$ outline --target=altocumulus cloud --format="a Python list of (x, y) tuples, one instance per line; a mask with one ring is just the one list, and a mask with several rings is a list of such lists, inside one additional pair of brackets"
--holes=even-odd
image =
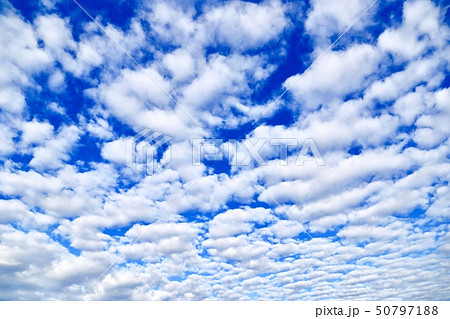
[[(376, 2), (326, 53), (322, 54), (373, 2), (317, 0), (308, 3), (283, 1), (225, 2), (134, 1), (117, 3), (78, 1), (103, 27), (102, 31), (73, 0), (1, 1), (0, 19), (0, 247), (0, 300), (73, 300), (79, 298), (90, 300), (309, 300), (338, 299), (447, 299), (450, 294), (449, 260), (450, 164), (449, 16), (443, 2), (429, 0)], [(275, 148), (266, 143), (259, 150), (266, 160), (265, 165), (231, 166), (224, 162), (202, 161), (199, 166), (192, 163), (193, 138), (220, 138), (217, 148), (229, 147), (228, 139), (257, 141), (273, 138), (301, 141), (287, 152), (287, 165), (281, 165)], [(146, 127), (172, 137), (170, 162), (152, 175), (144, 175), (126, 166), (127, 139)], [(308, 161), (301, 166), (293, 166), (303, 141), (312, 137), (326, 165)]]

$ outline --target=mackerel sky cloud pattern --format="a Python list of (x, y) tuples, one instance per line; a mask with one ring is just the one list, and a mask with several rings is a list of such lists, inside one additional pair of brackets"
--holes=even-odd
[[(448, 300), (450, 293), (449, 258), (450, 180), (450, 16), (446, 1), (336, 0), (238, 2), (234, 1), (122, 1), (48, 0), (32, 1), (0, 0), (0, 245), (0, 300), (327, 300), (331, 299), (386, 300)], [(171, 160), (150, 175), (127, 166), (128, 140), (143, 130), (155, 131), (171, 142), (154, 155)], [(228, 149), (236, 141), (236, 152), (219, 160), (204, 160), (193, 166), (193, 139), (214, 139), (217, 149)], [(313, 140), (325, 165), (312, 161), (294, 165), (304, 141)], [(246, 146), (267, 140), (258, 150), (266, 163), (251, 160), (245, 165), (233, 165), (233, 158), (246, 159)], [(269, 144), (270, 139), (298, 140), (287, 148), (287, 166), (280, 162), (280, 147)]]

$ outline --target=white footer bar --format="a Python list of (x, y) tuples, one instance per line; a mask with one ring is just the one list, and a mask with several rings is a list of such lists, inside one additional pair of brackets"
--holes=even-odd
[(201, 302), (189, 301), (177, 301), (173, 302), (165, 301), (150, 302), (146, 301), (118, 302), (110, 302), (106, 301), (96, 302), (82, 301), (76, 302), (54, 301), (35, 302), (21, 301), (2, 301), (0, 305), (0, 313), (2, 318), (42, 318), (49, 319), (74, 318), (81, 319), (98, 317), (107, 319), (124, 318), (166, 318), (225, 319), (249, 318), (266, 319), (296, 318), (300, 319), (319, 318), (413, 318), (439, 318), (446, 319), (450, 318), (450, 301), (400, 301), (297, 301), (283, 301), (279, 302), (267, 301), (205, 301)]

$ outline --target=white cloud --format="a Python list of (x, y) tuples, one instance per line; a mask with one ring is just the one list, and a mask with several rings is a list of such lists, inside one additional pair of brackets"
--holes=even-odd
[(61, 71), (57, 70), (49, 77), (48, 83), (49, 87), (53, 92), (60, 93), (65, 89), (66, 85), (65, 80), (65, 76)]
[(221, 7), (210, 10), (205, 15), (206, 23), (205, 27), (211, 32), (216, 33), (216, 38), (218, 42), (228, 45), (239, 50), (258, 48), (262, 46), (279, 35), (288, 24), (285, 14), (285, 9), (283, 4), (278, 1), (266, 1), (258, 5), (253, 3), (236, 1), (227, 4)]
[(56, 113), (63, 115), (65, 114), (65, 111), (63, 107), (59, 105), (56, 102), (52, 102), (48, 105), (48, 109)]
[(191, 9), (173, 6), (169, 3), (161, 1), (155, 1), (157, 2), (148, 3), (149, 11), (145, 16), (146, 19), (153, 24), (152, 31), (157, 34), (157, 36), (162, 38), (165, 42), (179, 45), (189, 40), (196, 32), (196, 26), (193, 20), (193, 10)]
[(25, 219), (28, 212), (28, 209), (26, 205), (21, 202), (17, 200), (0, 200), (0, 220), (2, 223), (6, 223), (11, 221), (20, 220), (18, 221)]
[(0, 77), (0, 108), (10, 112), (19, 113), (25, 108), (25, 97), (21, 89), (34, 85), (31, 76), (44, 70), (50, 66), (51, 59), (45, 51), (39, 48), (37, 39), (32, 26), (27, 23), (19, 16), (10, 11), (6, 10), (0, 16), (0, 42), (7, 46), (8, 50), (2, 50), (0, 54), (1, 66), (3, 71)]
[[(312, 160), (301, 166), (279, 166), (276, 148), (264, 147), (261, 153), (269, 158), (266, 166), (251, 165), (231, 168), (231, 173), (214, 174), (214, 167), (204, 164), (193, 167), (191, 137), (213, 137), (224, 127), (246, 132), (249, 119), (257, 117), (277, 94), (268, 92), (265, 101), (255, 104), (252, 96), (267, 84), (271, 89), (285, 69), (265, 82), (286, 57), (286, 50), (296, 45), (283, 42), (305, 25), (304, 37), (311, 36), (312, 56), (301, 56), (302, 61), (314, 57), (369, 5), (369, 1), (347, 2), (313, 0), (304, 22), (299, 4), (268, 1), (259, 4), (235, 2), (197, 6), (172, 2), (152, 2), (136, 8), (134, 17), (121, 27), (98, 15), (108, 32), (139, 61), (149, 74), (204, 126), (200, 128), (90, 20), (84, 24), (73, 14), (71, 20), (59, 16), (55, 2), (43, 0), (31, 23), (10, 10), (0, 16), (0, 39), (9, 45), (1, 56), (0, 136), (0, 299), (75, 299), (124, 252), (124, 256), (83, 297), (90, 300), (301, 300), (366, 298), (362, 285), (374, 292), (376, 299), (446, 299), (450, 283), (442, 262), (448, 254), (449, 150), (449, 90), (440, 87), (448, 69), (448, 28), (439, 19), (442, 9), (430, 1), (406, 1), (401, 24), (381, 31), (378, 41), (362, 29), (364, 25), (384, 26), (371, 19), (376, 7), (354, 26), (339, 49), (326, 54), (304, 76), (280, 104), (294, 111), (293, 123), (260, 125), (246, 134), (251, 141), (272, 138), (296, 138), (300, 146), (306, 138), (313, 138), (327, 165), (318, 167)], [(163, 169), (145, 177), (126, 167), (126, 132), (146, 127), (174, 137), (170, 147), (172, 159)], [(88, 157), (74, 151), (84, 134), (98, 149), (103, 159), (86, 163)], [(287, 210), (316, 239), (312, 240), (283, 210)], [(346, 276), (334, 261), (338, 261), (359, 283)], [(65, 87), (70, 83), (83, 83), (83, 87), (72, 86), (68, 97)], [(294, 75), (283, 83), (286, 87), (300, 75)], [(361, 44), (361, 38), (369, 39), (375, 44)], [(29, 164), (19, 159), (34, 156)], [(288, 156), (295, 161), (296, 147)], [(257, 180), (265, 190), (261, 190), (251, 179)], [(284, 209), (272, 202), (274, 196)], [(241, 148), (238, 155), (246, 156)]]
[(442, 72), (441, 66), (442, 62), (437, 55), (426, 58), (415, 60), (408, 64), (405, 69), (392, 74), (382, 80), (376, 81), (366, 90), (366, 97), (369, 99), (375, 99), (381, 102), (391, 101), (401, 96), (422, 82), (426, 81), (432, 83), (433, 77), (440, 77), (440, 73)]
[[(249, 91), (248, 82), (250, 82), (257, 76), (265, 77), (269, 74), (268, 70), (260, 67), (264, 62), (264, 58), (258, 57), (248, 57), (237, 55), (230, 55), (226, 57), (221, 55), (211, 55), (206, 65), (201, 69), (197, 78), (184, 88), (182, 101), (183, 105), (187, 105), (199, 109), (208, 109), (221, 115), (221, 105), (218, 105), (224, 96), (240, 94), (245, 94)], [(258, 72), (262, 73), (257, 75)]]
[(149, 68), (146, 70), (158, 84), (156, 84), (150, 79), (146, 73), (139, 71), (123, 70), (121, 76), (109, 84), (101, 84), (98, 89), (89, 91), (89, 94), (107, 106), (109, 111), (120, 120), (136, 128), (137, 132), (144, 128), (149, 128), (173, 136), (185, 136), (191, 132), (199, 131), (199, 128), (192, 128), (195, 124), (189, 116), (185, 114), (184, 110), (180, 108), (172, 109), (171, 104), (171, 99), (158, 85), (162, 86), (167, 92), (170, 92), (170, 84), (157, 72)]
[(15, 151), (15, 147), (14, 143), (12, 139), (16, 134), (11, 130), (7, 127), (0, 126), (0, 156), (3, 156), (8, 155), (14, 152)]
[(114, 138), (113, 137), (112, 128), (109, 124), (108, 121), (102, 118), (95, 118), (93, 121), (92, 118), (86, 126), (86, 130), (93, 136), (102, 139), (106, 140)]
[(191, 55), (187, 50), (182, 49), (178, 49), (173, 52), (165, 55), (164, 54), (163, 60), (163, 64), (168, 68), (172, 75), (175, 81), (182, 81), (187, 80), (191, 78), (195, 75), (195, 61)]
[[(369, 0), (360, 1), (356, 0), (345, 1), (333, 0), (313, 0), (311, 3), (312, 9), (309, 10), (305, 24), (306, 31), (314, 36), (315, 36), (319, 43), (319, 45), (328, 44), (323, 42), (327, 39), (335, 35), (339, 35), (352, 25), (361, 14), (371, 5), (373, 1)], [(360, 30), (367, 24), (372, 12), (368, 12), (365, 16), (361, 17), (361, 20), (352, 27), (353, 30)]]
[(36, 27), (37, 32), (39, 36), (44, 42), (45, 46), (56, 54), (63, 54), (65, 49), (74, 49), (76, 46), (74, 41), (72, 37), (72, 33), (67, 20), (63, 19), (53, 13), (52, 15), (38, 16), (35, 21)]
[(396, 29), (388, 29), (381, 34), (378, 40), (380, 48), (393, 54), (403, 59), (410, 59), (416, 57), (421, 54), (427, 49), (434, 46), (445, 46), (445, 38), (448, 38), (449, 29), (444, 25), (439, 27), (439, 9), (430, 1), (412, 1), (404, 3), (403, 18), (402, 25)]
[(426, 214), (431, 217), (433, 218), (438, 217), (436, 218), (442, 217), (447, 219), (450, 214), (450, 210), (447, 204), (450, 198), (450, 188), (447, 186), (442, 186), (436, 189), (436, 199), (434, 202), (427, 211)]
[(80, 130), (74, 126), (66, 126), (61, 128), (56, 136), (51, 139), (47, 140), (43, 146), (39, 146), (33, 149), (33, 158), (30, 162), (29, 165), (38, 169), (53, 168), (57, 168), (62, 166), (63, 161), (67, 161), (70, 157), (69, 155), (74, 145), (79, 139)]
[(424, 97), (422, 93), (417, 91), (415, 92), (410, 92), (396, 100), (393, 106), (393, 111), (400, 116), (403, 125), (409, 126), (413, 124), (420, 113), (421, 114), (423, 112), (426, 106), (425, 105)]
[(413, 136), (413, 140), (417, 143), (420, 148), (432, 148), (438, 146), (446, 137), (438, 132), (435, 131), (429, 128), (419, 128), (414, 132)]
[(0, 104), (2, 108), (6, 111), (17, 112), (17, 113), (21, 111), (25, 106), (25, 99), (20, 90), (16, 88), (10, 87), (5, 87), (0, 90)]
[(126, 236), (134, 240), (139, 239), (141, 241), (158, 242), (169, 238), (176, 237), (181, 241), (193, 241), (199, 231), (196, 225), (192, 223), (180, 223), (172, 224), (162, 223), (158, 223), (151, 226), (134, 225), (128, 232), (127, 230)]
[(35, 144), (39, 145), (43, 144), (53, 136), (53, 127), (50, 123), (46, 122), (40, 122), (35, 119), (31, 120), (33, 121), (28, 122), (24, 122), (22, 126), (22, 132), (21, 141), (25, 146), (29, 146), (31, 144)]
[(52, 9), (55, 8), (55, 4), (61, 1), (59, 0), (43, 0), (39, 1), (48, 9)]
[(254, 223), (264, 223), (274, 219), (270, 215), (270, 210), (261, 208), (253, 209), (247, 208), (245, 209), (239, 209), (229, 210), (214, 217), (214, 218), (210, 223), (208, 236), (211, 238), (215, 238), (235, 236), (252, 232), (254, 228)]
[(0, 18), (2, 29), (1, 35), (2, 42), (10, 44), (8, 50), (2, 50), (2, 55), (3, 61), (12, 63), (23, 71), (30, 73), (41, 70), (51, 61), (48, 56), (44, 51), (39, 48), (32, 26), (27, 23), (18, 16), (13, 14), (10, 12), (6, 12), (5, 14), (0, 16)]
[(0, 222), (4, 224), (10, 223), (20, 225), (21, 229), (40, 230), (46, 230), (48, 226), (56, 224), (57, 220), (51, 216), (45, 214), (33, 212), (22, 202), (15, 199), (9, 200), (0, 200)]
[(373, 240), (392, 240), (393, 238), (404, 237), (408, 233), (408, 229), (404, 227), (401, 223), (395, 223), (395, 222), (386, 227), (362, 225), (360, 226), (353, 226), (345, 227), (343, 230), (339, 231), (338, 236), (346, 239), (358, 242)]
[(302, 102), (302, 106), (310, 110), (318, 108), (320, 104), (328, 105), (334, 99), (341, 99), (347, 94), (363, 89), (367, 82), (366, 78), (377, 70), (380, 59), (380, 55), (375, 48), (369, 45), (363, 44), (354, 46), (344, 51), (332, 51), (327, 53), (316, 63), (299, 79), (300, 75), (296, 75), (287, 79), (284, 84), (285, 88), (290, 87), (294, 82), (299, 81), (289, 90), (293, 95)]

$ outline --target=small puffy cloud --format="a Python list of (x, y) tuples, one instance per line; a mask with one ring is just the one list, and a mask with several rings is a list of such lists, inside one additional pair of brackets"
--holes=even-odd
[(54, 92), (58, 93), (62, 92), (65, 88), (66, 85), (65, 80), (65, 75), (61, 71), (57, 70), (49, 77), (48, 84), (49, 88)]
[(22, 123), (22, 131), (21, 142), (25, 145), (23, 146), (28, 146), (32, 144), (39, 144), (39, 145), (44, 143), (53, 136), (53, 127), (50, 123), (46, 122), (40, 122), (35, 119), (31, 120), (33, 121), (27, 122)]
[(360, 226), (351, 226), (345, 227), (336, 234), (343, 239), (359, 242), (374, 240), (392, 240), (393, 238), (404, 237), (409, 232), (407, 225), (403, 225), (402, 223), (395, 223), (395, 222), (386, 227), (362, 225)]
[(292, 87), (289, 92), (299, 99), (304, 107), (314, 110), (321, 104), (328, 104), (334, 99), (342, 99), (344, 95), (349, 94), (364, 87), (368, 76), (377, 70), (380, 59), (380, 55), (375, 48), (369, 45), (364, 44), (360, 45), (356, 45), (344, 51), (332, 51), (327, 53), (319, 60), (305, 74), (292, 76), (285, 81), (284, 88)]
[(446, 45), (442, 42), (448, 37), (449, 31), (448, 27), (443, 26), (439, 27), (439, 10), (431, 1), (412, 1), (404, 3), (403, 18), (402, 25), (396, 29), (388, 29), (381, 34), (378, 40), (378, 43), (381, 49), (389, 52), (403, 59), (410, 59), (416, 57), (427, 49), (436, 45)]
[(0, 109), (10, 112), (19, 113), (26, 107), (25, 96), (22, 90), (33, 85), (32, 76), (50, 67), (52, 60), (50, 56), (43, 50), (39, 47), (37, 38), (32, 26), (24, 21), (21, 17), (8, 10), (4, 10), (0, 16), (0, 43), (7, 45), (8, 49), (0, 51), (0, 66), (3, 71), (0, 77)]
[[(54, 0), (42, 0), (29, 21), (7, 3), (0, 17), (0, 41), (8, 45), (0, 53), (0, 225), (0, 300), (58, 299), (73, 300), (83, 293), (86, 300), (305, 300), (369, 298), (362, 287), (372, 291), (376, 299), (447, 299), (449, 283), (444, 262), (449, 252), (448, 226), (450, 125), (449, 91), (444, 81), (448, 72), (448, 28), (442, 20), (446, 8), (427, 0), (404, 2), (402, 16), (391, 27), (371, 18), (385, 14), (385, 5), (374, 5), (329, 52), (323, 55), (301, 78), (293, 64), (312, 61), (374, 1), (316, 0), (306, 4), (265, 1), (258, 3), (231, 2), (211, 4), (152, 1), (133, 7), (124, 24), (110, 18), (108, 9), (96, 13), (96, 20), (143, 68), (138, 68), (126, 53), (92, 21), (76, 13), (64, 18)], [(220, 150), (233, 145), (227, 138), (237, 138), (238, 148), (231, 158), (247, 157), (243, 140), (295, 139), (298, 146), (289, 148), (287, 165), (280, 165), (278, 147), (263, 146), (260, 154), (268, 159), (264, 165), (230, 166), (223, 162), (193, 165), (192, 137), (221, 138)], [(171, 160), (154, 174), (142, 175), (126, 167), (127, 136), (148, 127), (173, 138), (162, 157)], [(313, 139), (324, 160), (324, 167), (308, 160), (301, 166), (293, 165), (304, 140)], [(266, 123), (250, 124), (297, 78), (299, 82), (278, 102), (293, 114), (268, 114)], [(185, 114), (186, 110), (200, 123), (200, 128)]]
[(372, 99), (379, 102), (386, 102), (395, 100), (425, 81), (433, 83), (434, 79), (442, 80), (442, 62), (438, 55), (436, 56), (431, 55), (422, 59), (413, 60), (403, 69), (397, 72), (395, 72), (379, 80), (374, 81), (365, 91), (365, 96), (368, 100)]
[(167, 238), (176, 237), (184, 241), (191, 241), (195, 239), (197, 234), (199, 231), (196, 225), (192, 223), (157, 223), (157, 224), (145, 226), (139, 225), (135, 225), (125, 234), (130, 238), (135, 240), (156, 242), (167, 239)]
[(102, 118), (97, 118), (93, 120), (88, 121), (90, 122), (86, 124), (86, 129), (91, 135), (101, 139), (107, 140), (113, 138), (112, 128), (110, 126), (107, 120), (106, 120)]
[(178, 7), (169, 2), (156, 1), (147, 3), (149, 12), (145, 16), (149, 22), (153, 25), (152, 30), (157, 36), (166, 42), (178, 45), (182, 44), (190, 40), (193, 35), (198, 31), (196, 24), (193, 19), (194, 11), (190, 8)]
[[(33, 26), (25, 22), (21, 17), (10, 12), (7, 11), (0, 16), (1, 35), (0, 38), (2, 43), (8, 43), (8, 50), (2, 50), (1, 55), (2, 59), (2, 63), (10, 62), (27, 75), (41, 70), (47, 66), (51, 60), (47, 53), (39, 47)], [(23, 79), (19, 78), (17, 80), (21, 81)]]
[(426, 148), (426, 149), (435, 147), (438, 145), (445, 139), (445, 135), (441, 134), (441, 133), (430, 128), (424, 127), (423, 128), (419, 128), (414, 132), (413, 137), (414, 142), (416, 142), (420, 148)]
[(270, 210), (261, 208), (253, 209), (247, 208), (245, 209), (239, 209), (229, 210), (214, 217), (214, 218), (210, 223), (208, 236), (211, 238), (218, 238), (222, 237), (235, 236), (246, 233), (250, 233), (254, 228), (254, 223), (259, 223), (261, 224), (273, 220)]
[[(369, 0), (360, 1), (356, 0), (343, 1), (335, 0), (313, 0), (305, 22), (305, 27), (308, 33), (309, 33), (316, 37), (319, 43), (325, 39), (341, 33), (343, 32), (354, 23), (359, 16), (371, 5), (373, 1)], [(362, 29), (365, 23), (364, 22), (370, 18), (370, 13), (361, 18), (361, 20), (352, 27), (355, 30)]]
[(68, 24), (68, 20), (65, 20), (54, 14), (50, 15), (38, 16), (35, 22), (37, 28), (37, 32), (39, 36), (44, 42), (45, 46), (57, 54), (62, 53), (66, 49), (71, 49), (75, 48), (75, 42), (73, 41), (72, 34), (71, 30)]
[(102, 157), (107, 160), (115, 163), (123, 165), (126, 164), (127, 160), (127, 155), (128, 149), (127, 140), (122, 138), (120, 139), (105, 143), (102, 148), (101, 153)]
[(16, 134), (9, 128), (4, 126), (0, 126), (0, 156), (3, 156), (8, 155), (12, 153), (16, 150), (15, 145), (13, 141), (13, 138)]
[(45, 8), (49, 9), (53, 9), (55, 7), (56, 3), (57, 3), (61, 0), (42, 0), (40, 1)]
[(63, 107), (59, 105), (55, 102), (52, 102), (47, 105), (48, 109), (58, 114), (63, 115), (65, 114), (65, 111)]
[(7, 224), (13, 224), (20, 225), (22, 229), (41, 230), (45, 230), (49, 225), (56, 224), (56, 219), (49, 215), (40, 213), (32, 212), (27, 205), (26, 206), (23, 202), (16, 199), (11, 199), (9, 200), (0, 200), (0, 223)]
[(52, 169), (57, 168), (62, 166), (64, 161), (68, 160), (70, 157), (70, 152), (80, 137), (80, 130), (75, 126), (65, 126), (60, 129), (57, 135), (47, 140), (44, 144), (33, 149), (33, 158), (30, 162), (29, 165), (37, 169), (44, 169), (48, 168)]
[(416, 119), (424, 110), (426, 106), (425, 105), (424, 97), (422, 93), (415, 91), (417, 92), (411, 92), (407, 94), (396, 100), (393, 106), (394, 112), (399, 115), (402, 120), (402, 124), (409, 126), (414, 123)]
[(190, 78), (195, 75), (196, 68), (195, 67), (195, 60), (187, 50), (182, 49), (178, 49), (173, 52), (165, 55), (164, 55), (163, 59), (163, 63), (166, 68), (171, 72), (172, 76), (175, 81), (182, 81)]
[(8, 111), (17, 113), (21, 111), (25, 106), (25, 99), (20, 89), (13, 87), (5, 87), (1, 89), (0, 90), (0, 106), (4, 111)]
[(205, 15), (207, 30), (216, 32), (216, 38), (219, 43), (225, 44), (239, 50), (258, 48), (262, 46), (279, 35), (288, 24), (288, 20), (285, 14), (286, 7), (279, 1), (266, 1), (259, 5), (248, 2), (239, 2), (235, 1), (209, 11)]
[(29, 211), (27, 206), (23, 203), (17, 200), (0, 200), (0, 222), (3, 223), (7, 223), (11, 221), (18, 221), (23, 220), (27, 217), (26, 216)]

